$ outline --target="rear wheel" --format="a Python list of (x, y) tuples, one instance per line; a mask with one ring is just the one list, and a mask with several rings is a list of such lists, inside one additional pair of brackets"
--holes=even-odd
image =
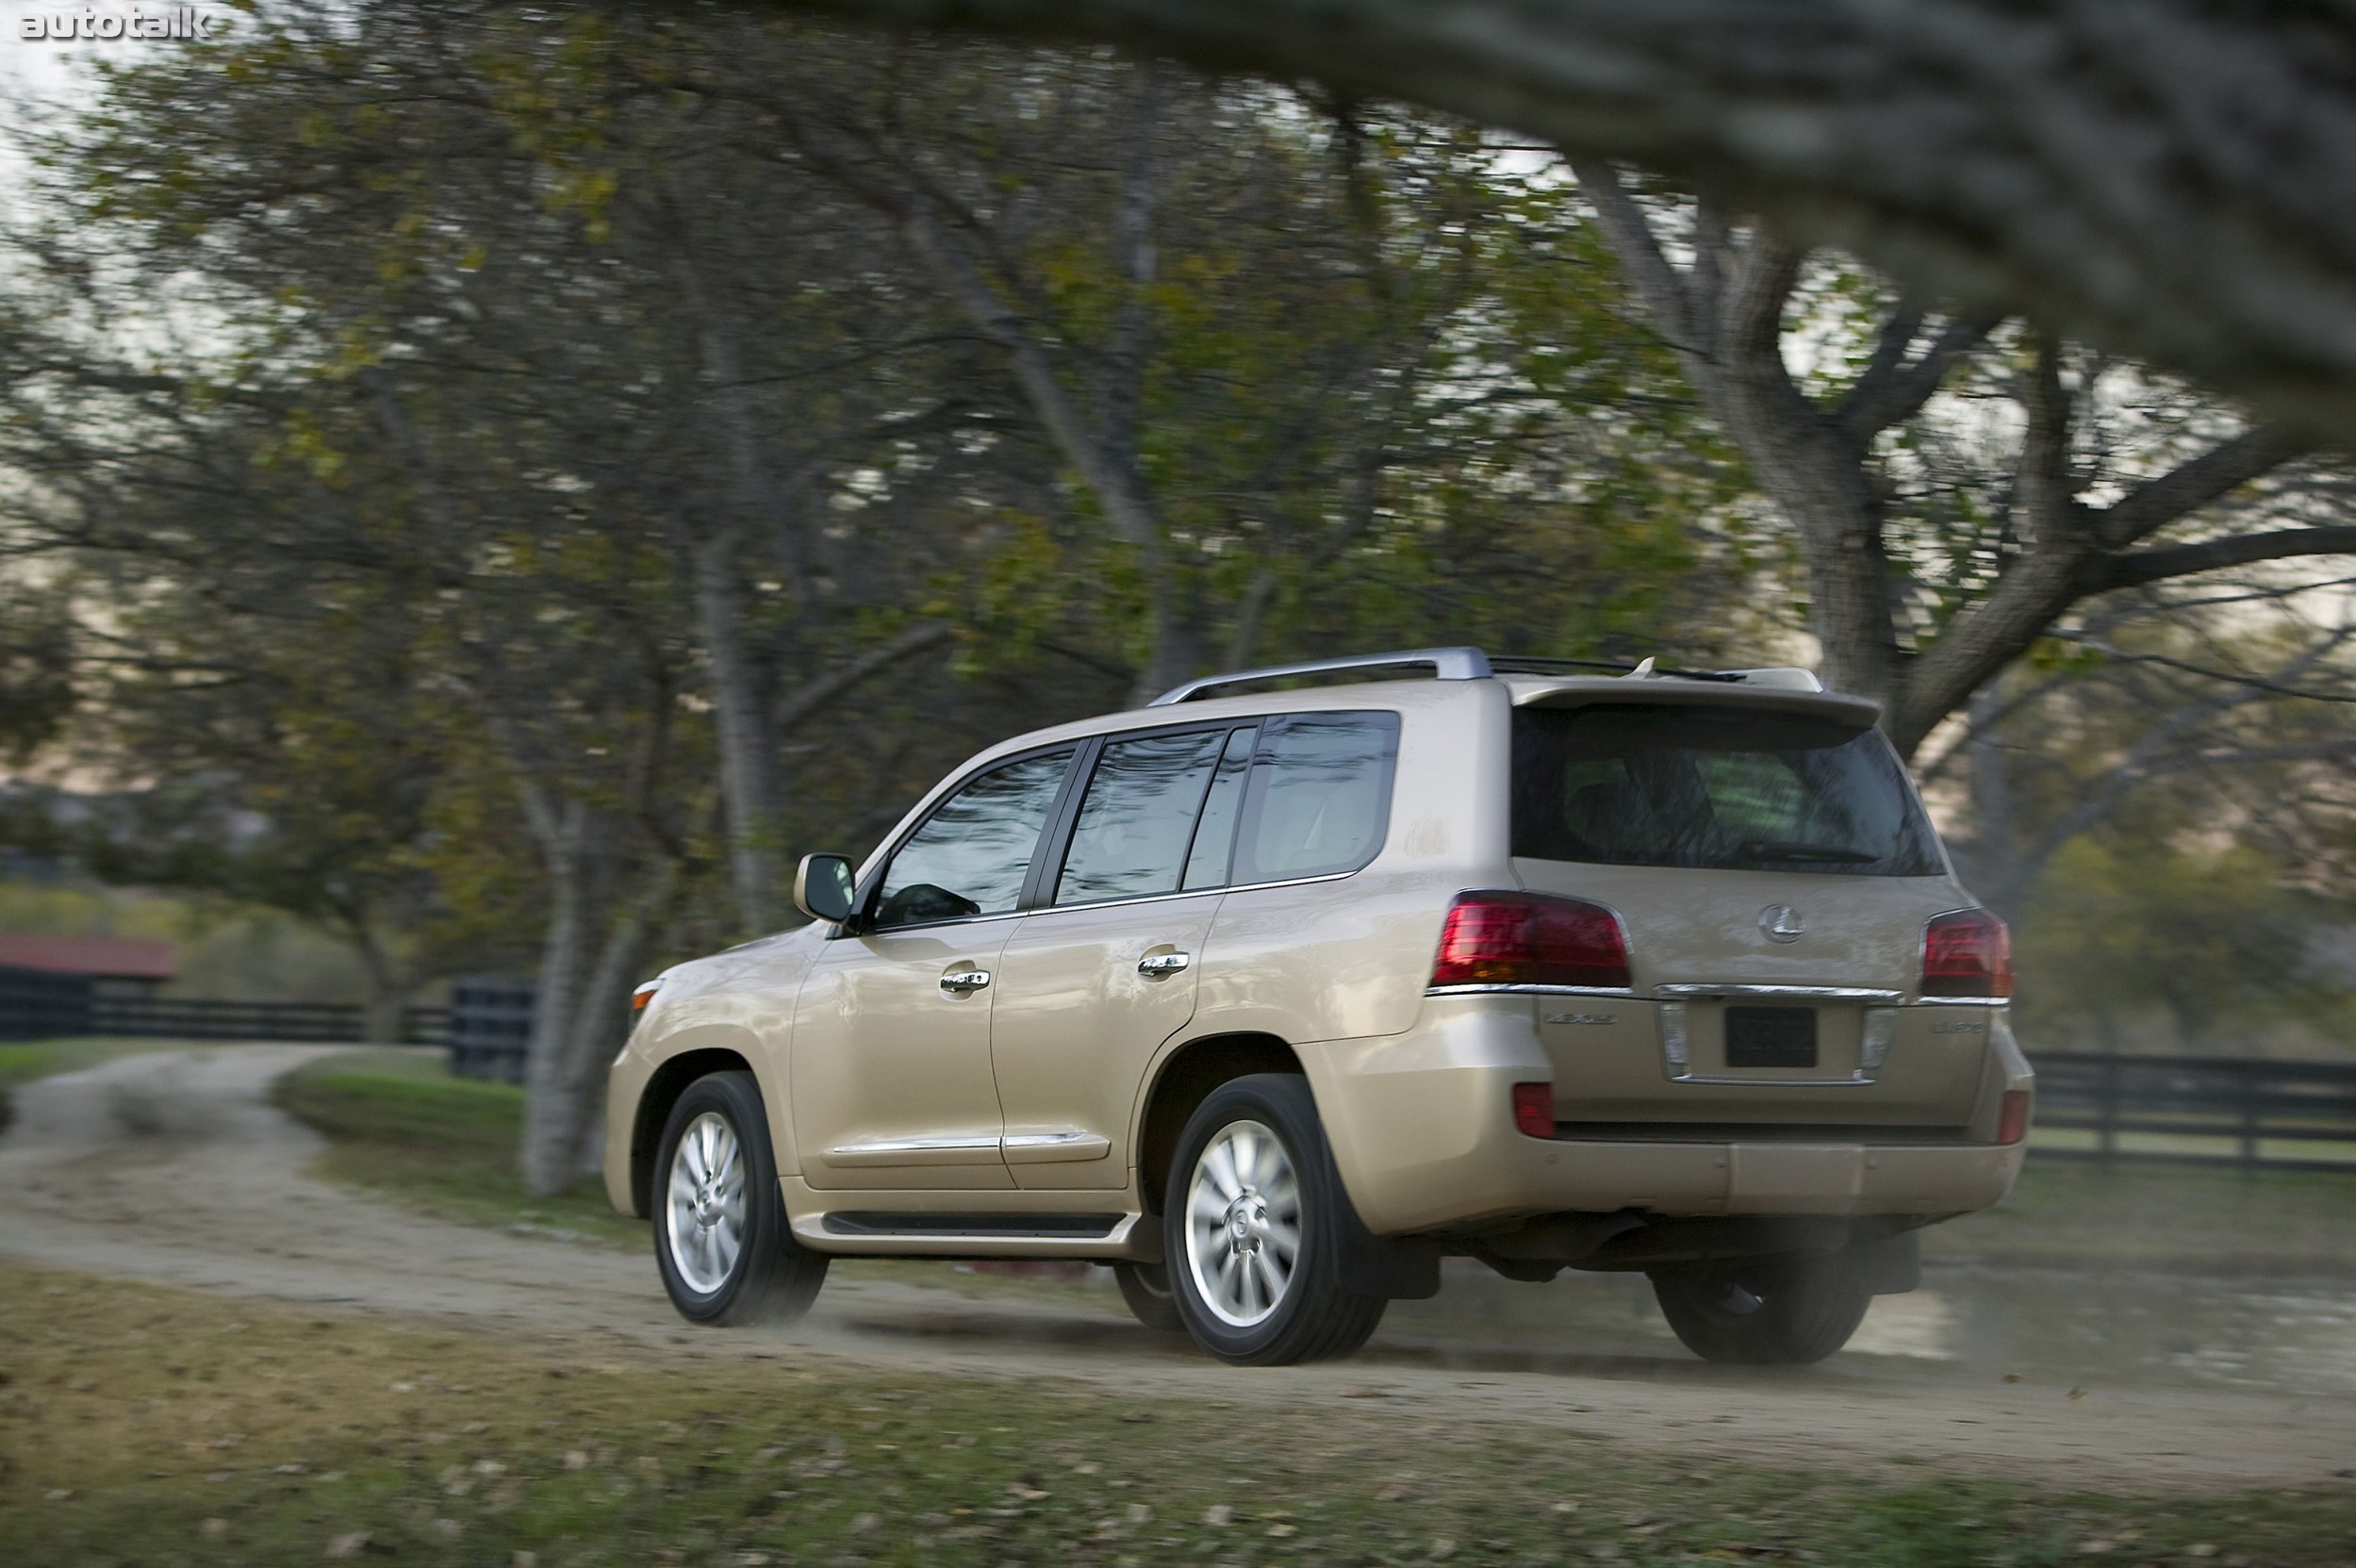
[(1127, 1306), (1143, 1326), (1162, 1333), (1184, 1333), (1185, 1326), (1173, 1296), (1168, 1268), (1163, 1263), (1118, 1263), (1112, 1265), (1116, 1283)]
[(1865, 1283), (1841, 1257), (1739, 1261), (1656, 1271), (1649, 1275), (1658, 1302), (1677, 1337), (1697, 1355), (1713, 1362), (1740, 1364), (1803, 1364), (1821, 1361), (1840, 1348), (1857, 1329), (1872, 1298)]
[(652, 1196), (654, 1244), (659, 1272), (675, 1309), (691, 1322), (716, 1326), (787, 1321), (804, 1314), (822, 1286), (829, 1260), (801, 1246), (791, 1234), (771, 1151), (765, 1111), (756, 1081), (748, 1071), (712, 1074), (690, 1084), (671, 1110), (660, 1143), (656, 1190)]
[(1275, 1365), (1347, 1355), (1366, 1343), (1382, 1317), (1388, 1299), (1347, 1294), (1340, 1287), (1344, 1196), (1305, 1080), (1291, 1075), (1257, 1074), (1229, 1081), (1208, 1095), (1181, 1134), (1167, 1190), (1164, 1250), (1173, 1302), (1187, 1330), (1214, 1356), (1236, 1364)]

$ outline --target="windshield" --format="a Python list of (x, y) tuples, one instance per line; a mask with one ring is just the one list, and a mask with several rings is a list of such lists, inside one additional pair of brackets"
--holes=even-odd
[(1752, 707), (1609, 703), (1570, 709), (1524, 708), (1515, 711), (1511, 850), (1516, 856), (1588, 863), (1886, 876), (1928, 876), (1942, 870), (1934, 834), (1894, 754), (1880, 734), (1821, 718)]

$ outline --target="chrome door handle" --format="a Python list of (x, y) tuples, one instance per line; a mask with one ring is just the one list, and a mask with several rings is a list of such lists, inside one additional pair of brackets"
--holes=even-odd
[(1149, 955), (1140, 960), (1137, 967), (1140, 974), (1149, 978), (1165, 978), (1186, 969), (1191, 964), (1191, 954), (1183, 951)]
[(984, 968), (947, 971), (940, 978), (939, 986), (946, 994), (964, 996), (988, 986), (992, 980), (992, 973)]

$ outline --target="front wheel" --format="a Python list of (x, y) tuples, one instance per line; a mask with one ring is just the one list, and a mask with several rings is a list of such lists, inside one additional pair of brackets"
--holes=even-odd
[(1677, 1337), (1697, 1355), (1715, 1362), (1755, 1365), (1813, 1363), (1838, 1350), (1857, 1329), (1872, 1296), (1855, 1270), (1837, 1256), (1740, 1261), (1655, 1271), (1649, 1275), (1659, 1305)]
[(653, 1219), (654, 1246), (662, 1280), (676, 1310), (690, 1321), (714, 1327), (787, 1321), (806, 1313), (823, 1283), (830, 1260), (800, 1246), (792, 1236), (776, 1172), (761, 1095), (751, 1073), (733, 1071), (709, 1075), (691, 1083), (671, 1110), (660, 1142)]
[(1211, 1354), (1233, 1364), (1274, 1365), (1347, 1355), (1366, 1343), (1388, 1307), (1387, 1298), (1346, 1294), (1341, 1282), (1346, 1201), (1305, 1080), (1292, 1075), (1257, 1074), (1229, 1081), (1208, 1095), (1181, 1134), (1167, 1190), (1164, 1250), (1174, 1304), (1188, 1331)]

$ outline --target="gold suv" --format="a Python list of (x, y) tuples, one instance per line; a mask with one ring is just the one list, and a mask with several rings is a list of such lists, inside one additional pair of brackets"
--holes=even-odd
[(1239, 1364), (1345, 1355), (1367, 1340), (1391, 1299), (1434, 1294), (1442, 1255), (1472, 1257), (1514, 1279), (1545, 1280), (1566, 1267), (1645, 1272), (1675, 1333), (1705, 1358), (1756, 1362), (1816, 1361), (1846, 1342), (1874, 1295), (1914, 1288), (1918, 1227), (1998, 1202), (2020, 1167), (2033, 1076), (2008, 1028), (2008, 934), (1960, 885), (1870, 701), (1827, 692), (1804, 669), (1589, 674), (1570, 666), (1445, 649), (1258, 670), (1192, 683), (1140, 709), (1016, 737), (981, 753), (930, 792), (862, 867), (824, 854), (801, 862), (794, 900), (813, 924), (673, 968), (641, 990), (642, 1016), (611, 1073), (605, 1173), (616, 1207), (651, 1219), (663, 1283), (689, 1320), (730, 1324), (804, 1311), (834, 1255), (1095, 1259), (1111, 1264), (1137, 1317)]

